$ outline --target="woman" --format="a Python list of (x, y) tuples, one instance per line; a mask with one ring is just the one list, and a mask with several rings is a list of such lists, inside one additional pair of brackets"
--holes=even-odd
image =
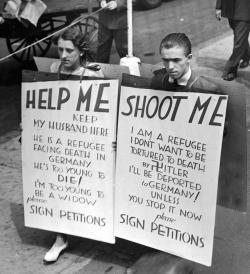
[[(60, 57), (60, 61), (52, 63), (51, 68), (51, 72), (62, 74), (95, 77), (99, 77), (103, 78), (104, 76), (98, 65), (89, 63), (88, 61), (89, 53), (89, 48), (88, 44), (87, 37), (82, 34), (77, 28), (70, 28), (62, 32), (59, 36), (55, 37), (54, 41), (58, 48), (58, 52)], [(67, 235), (58, 233), (56, 236), (56, 239), (53, 245), (50, 249), (45, 255), (44, 260), (45, 263), (51, 263), (56, 262), (61, 252), (67, 248), (68, 244)]]
[(51, 72), (56, 72), (64, 74), (80, 75), (84, 76), (95, 77), (99, 77), (103, 78), (104, 76), (98, 65), (89, 63), (88, 59), (89, 60), (91, 56), (90, 53), (89, 44), (88, 40), (87, 35), (83, 35), (78, 28), (68, 28), (58, 36), (54, 37), (54, 43), (57, 45), (60, 58), (60, 62), (54, 62), (51, 66)]

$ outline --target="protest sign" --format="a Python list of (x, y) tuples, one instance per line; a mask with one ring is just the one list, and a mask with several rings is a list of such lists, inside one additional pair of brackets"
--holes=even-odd
[(130, 87), (122, 87), (121, 92), (118, 131), (116, 179), (115, 218), (115, 235), (119, 237), (174, 254), (205, 265), (211, 265), (215, 219), (216, 204), (221, 148), (227, 100), (227, 95), (214, 95), (210, 94), (157, 91), (148, 89), (141, 89)]
[(94, 80), (76, 81), (68, 80), (64, 81), (22, 82), (22, 125), (23, 129), (22, 144), (23, 185), (25, 224), (27, 226), (75, 235), (112, 243), (114, 242), (113, 213), (113, 195), (114, 153), (111, 145), (116, 139), (116, 124), (118, 80)]
[[(223, 139), (221, 157), (220, 170), (218, 186), (217, 205), (228, 208), (237, 210), (241, 212), (246, 212), (247, 208), (247, 132), (246, 109), (246, 88), (238, 83), (228, 83), (220, 79), (211, 77), (207, 77), (201, 76), (208, 81), (215, 84), (218, 87), (217, 94), (219, 93), (228, 95), (227, 110), (226, 117), (227, 117), (223, 135)], [(151, 84), (151, 78), (139, 77), (127, 74), (123, 74), (122, 85), (140, 88), (150, 88)]]

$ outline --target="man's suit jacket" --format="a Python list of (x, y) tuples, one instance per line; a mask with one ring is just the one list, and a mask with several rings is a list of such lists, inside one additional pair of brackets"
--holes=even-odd
[[(109, 10), (105, 9), (99, 12), (99, 20), (102, 25), (109, 29), (126, 29), (127, 27), (127, 0), (116, 0), (117, 4), (117, 8), (113, 10)], [(112, 0), (108, 0), (105, 2), (109, 2)], [(97, 0), (100, 2), (101, 2), (101, 0)]]
[(222, 13), (222, 16), (230, 19), (242, 21), (250, 21), (250, 0), (217, 0), (216, 5), (216, 9), (221, 9)]
[[(191, 76), (186, 86), (187, 87), (180, 87), (175, 90), (178, 91), (186, 91), (199, 92), (206, 91), (214, 93), (218, 93), (219, 92), (218, 87), (214, 84), (210, 82), (202, 76), (198, 76), (194, 71), (191, 71)], [(173, 90), (173, 86), (174, 85), (169, 82), (169, 76), (165, 68), (164, 68), (154, 72), (154, 75), (151, 81), (151, 87), (152, 89), (163, 90)]]

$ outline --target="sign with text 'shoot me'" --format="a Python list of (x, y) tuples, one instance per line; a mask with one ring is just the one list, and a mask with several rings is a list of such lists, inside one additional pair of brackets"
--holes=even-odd
[(113, 191), (114, 159), (114, 152), (111, 145), (116, 139), (116, 123), (118, 80), (88, 80), (80, 82), (67, 80), (66, 81), (28, 82), (22, 83), (22, 124), (23, 128), (22, 141), (23, 182), (24, 198), (25, 224), (27, 226), (80, 236), (112, 243), (114, 242), (113, 212), (114, 208)]
[(148, 246), (207, 265), (211, 265), (215, 219), (217, 190), (221, 148), (227, 101), (227, 96), (207, 94), (158, 91), (128, 87), (122, 87), (121, 92), (118, 129), (117, 147), (115, 229), (116, 236)]

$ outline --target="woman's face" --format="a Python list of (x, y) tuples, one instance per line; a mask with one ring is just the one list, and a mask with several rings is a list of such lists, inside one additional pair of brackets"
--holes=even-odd
[(79, 67), (80, 65), (80, 53), (79, 49), (75, 46), (71, 40), (65, 40), (61, 38), (59, 38), (58, 43), (58, 50), (60, 57), (60, 59), (64, 68), (69, 70), (73, 70)]

